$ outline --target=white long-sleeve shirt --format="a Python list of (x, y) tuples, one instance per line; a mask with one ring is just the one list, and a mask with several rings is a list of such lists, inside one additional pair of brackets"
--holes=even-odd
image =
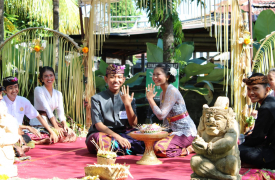
[(21, 96), (16, 96), (16, 99), (13, 101), (10, 100), (7, 96), (7, 95), (3, 97), (3, 98), (6, 104), (6, 106), (8, 110), (8, 114), (9, 114), (16, 118), (19, 125), (22, 125), (24, 116), (25, 115), (30, 119), (37, 117), (39, 114), (37, 111), (30, 102), (29, 100)]
[[(34, 91), (34, 106), (37, 110), (44, 111), (46, 112), (49, 119), (53, 117), (54, 115), (54, 110), (56, 110), (59, 120), (62, 121), (66, 120), (64, 112), (63, 99), (62, 94), (60, 91), (53, 89), (52, 95), (52, 97), (46, 88), (44, 87), (46, 86), (42, 86), (40, 87), (36, 87)], [(38, 119), (35, 118), (30, 120), (30, 125), (41, 125), (41, 124)]]

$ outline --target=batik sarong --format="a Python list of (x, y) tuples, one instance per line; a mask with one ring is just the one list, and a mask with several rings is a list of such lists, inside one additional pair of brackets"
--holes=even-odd
[[(39, 137), (27, 130), (24, 130), (24, 132), (32, 139), (30, 140), (36, 141), (40, 141), (44, 139), (50, 139), (50, 133), (43, 127), (32, 127), (34, 128), (40, 133), (41, 137)], [(76, 134), (73, 132), (69, 134), (66, 132), (64, 132), (64, 136), (58, 136), (59, 138), (58, 142), (62, 143), (69, 142), (75, 142), (77, 138)], [(52, 127), (51, 127), (56, 134), (58, 135), (58, 134), (54, 128)]]
[(167, 137), (156, 142), (154, 146), (154, 150), (157, 157), (164, 157), (162, 158), (170, 157), (185, 156), (193, 152), (192, 143), (194, 137), (191, 136), (187, 137), (184, 135), (179, 136), (175, 135), (171, 135), (173, 136), (167, 136)]
[(111, 148), (115, 151), (124, 155), (139, 154), (143, 154), (145, 149), (145, 146), (143, 141), (139, 141), (130, 137), (128, 134), (134, 130), (130, 130), (123, 133), (118, 133), (121, 137), (126, 138), (131, 144), (131, 148), (129, 149), (125, 149), (119, 144), (117, 140), (116, 140), (111, 136), (105, 133), (101, 132), (94, 133), (89, 136), (86, 141), (86, 144), (88, 149), (91, 154), (95, 154), (97, 153), (97, 149), (96, 148), (91, 141), (94, 139), (97, 144), (101, 147), (101, 149), (107, 150), (111, 150)]

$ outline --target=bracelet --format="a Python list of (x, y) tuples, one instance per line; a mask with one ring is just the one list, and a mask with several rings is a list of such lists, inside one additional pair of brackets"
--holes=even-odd
[(207, 146), (207, 151), (209, 155), (212, 155), (212, 142), (209, 142)]

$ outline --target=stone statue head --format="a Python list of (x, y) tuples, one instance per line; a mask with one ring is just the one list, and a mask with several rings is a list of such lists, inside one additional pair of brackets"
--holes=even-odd
[(216, 101), (213, 107), (208, 107), (208, 105), (207, 104), (203, 105), (203, 114), (200, 120), (200, 122), (198, 128), (199, 136), (204, 131), (210, 136), (219, 136), (225, 134), (230, 128), (234, 128), (234, 122), (235, 115), (232, 108), (229, 107), (229, 99), (226, 97), (221, 97), (220, 95)]

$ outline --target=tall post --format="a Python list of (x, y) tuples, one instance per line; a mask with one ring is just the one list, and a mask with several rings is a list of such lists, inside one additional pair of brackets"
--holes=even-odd
[(4, 0), (0, 0), (0, 42), (1, 44), (4, 40)]
[[(4, 0), (0, 0), (0, 45), (4, 40)], [(0, 58), (0, 69), (2, 73), (2, 55)], [(2, 78), (2, 76), (1, 78), (2, 74), (1, 72), (0, 79)]]
[[(252, 8), (253, 0), (249, 0), (249, 5), (248, 3), (249, 7), (249, 29), (251, 36), (252, 39), (253, 37), (253, 33), (252, 30), (253, 32), (252, 25), (253, 21), (252, 20)], [(253, 44), (251, 44), (250, 52), (251, 62), (253, 59)], [(253, 64), (252, 62), (251, 64)]]
[(59, 0), (53, 0), (53, 29), (59, 31)]
[[(53, 0), (53, 29), (57, 31), (59, 31), (59, 0)], [(59, 40), (58, 35), (56, 38), (55, 36), (52, 38), (56, 39), (54, 40), (55, 44), (55, 54), (52, 55), (55, 55), (55, 60), (53, 65), (56, 71), (57, 74), (58, 70), (58, 65), (56, 65), (56, 62), (58, 62), (59, 56)]]
[(142, 68), (142, 72), (145, 72), (145, 56), (143, 52), (141, 55), (141, 62)]

